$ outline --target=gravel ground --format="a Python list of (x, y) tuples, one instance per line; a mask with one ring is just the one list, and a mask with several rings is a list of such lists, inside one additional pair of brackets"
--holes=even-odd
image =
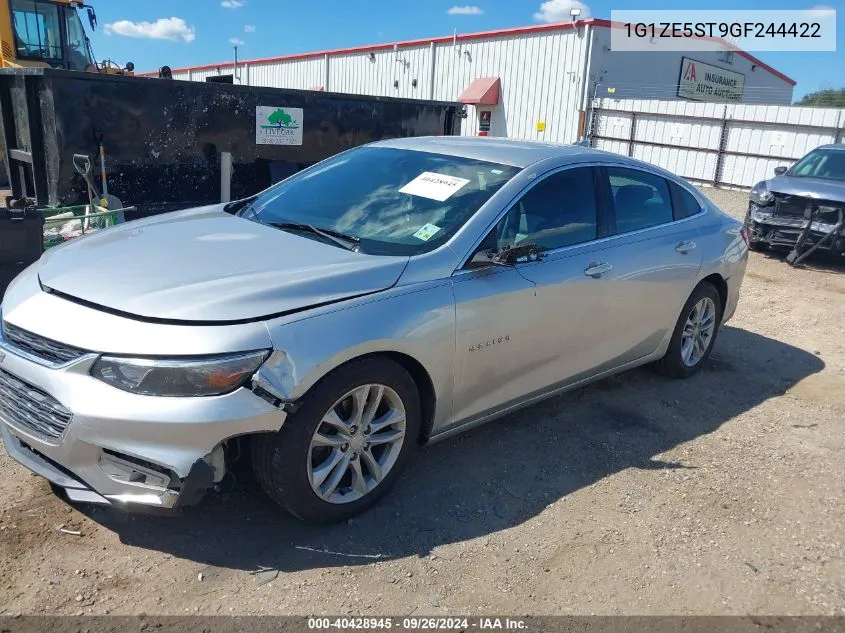
[[(475, 614), (845, 614), (845, 431), (845, 339), (841, 336), (845, 301), (845, 267), (828, 261), (793, 270), (776, 257), (753, 252), (736, 318), (721, 333), (705, 370), (688, 381), (671, 381), (641, 368), (551, 400), (421, 452), (398, 486), (376, 509), (347, 524), (329, 527), (304, 526), (278, 510), (245, 480), (233, 492), (173, 517), (128, 515), (107, 509), (70, 507), (52, 494), (47, 484), (0, 455), (0, 499), (0, 612), (66, 614), (324, 614)], [(704, 189), (721, 207), (741, 216), (747, 194)], [(58, 532), (58, 526), (81, 532), (80, 536)]]

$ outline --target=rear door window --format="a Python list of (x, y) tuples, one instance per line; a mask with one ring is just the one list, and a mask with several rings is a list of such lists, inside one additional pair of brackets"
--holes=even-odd
[(680, 220), (698, 214), (701, 210), (701, 206), (692, 194), (682, 187), (671, 181), (669, 183), (672, 195), (672, 199), (674, 212), (674, 220)]
[(644, 171), (617, 167), (606, 168), (615, 215), (616, 234), (626, 233), (672, 222), (674, 217), (671, 195), (667, 181), (663, 178)]

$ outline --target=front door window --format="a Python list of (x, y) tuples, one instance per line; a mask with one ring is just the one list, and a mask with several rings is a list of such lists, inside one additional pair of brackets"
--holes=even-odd
[(506, 213), (497, 226), (495, 235), (496, 249), (529, 244), (535, 245), (542, 250), (550, 250), (591, 241), (597, 239), (597, 205), (591, 167), (564, 170), (551, 175), (536, 184)]

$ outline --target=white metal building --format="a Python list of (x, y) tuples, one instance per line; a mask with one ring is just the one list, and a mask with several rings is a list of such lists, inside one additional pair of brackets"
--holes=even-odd
[[(173, 79), (200, 81), (230, 74), (234, 83), (262, 86), (465, 102), (468, 106), (468, 118), (462, 124), (463, 135), (485, 134), (570, 143), (582, 137), (592, 97), (711, 100), (750, 103), (790, 104), (794, 81), (744, 51), (648, 52), (610, 51), (610, 20), (589, 19), (581, 21), (535, 26), (267, 58), (174, 69)], [(731, 84), (730, 93), (715, 93), (708, 82), (715, 76), (717, 84)]]

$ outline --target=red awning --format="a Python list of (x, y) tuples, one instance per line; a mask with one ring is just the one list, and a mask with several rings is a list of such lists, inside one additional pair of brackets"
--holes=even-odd
[(499, 103), (500, 89), (501, 82), (499, 77), (487, 77), (474, 79), (463, 92), (457, 101), (465, 104), (480, 105), (496, 105)]

